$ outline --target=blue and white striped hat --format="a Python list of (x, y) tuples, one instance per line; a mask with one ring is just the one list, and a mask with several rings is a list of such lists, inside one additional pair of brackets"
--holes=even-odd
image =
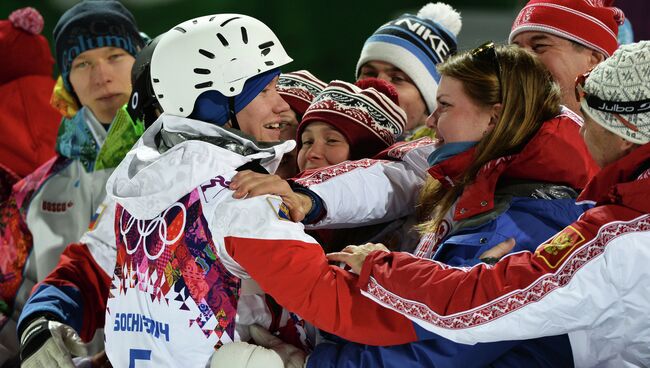
[(436, 69), (436, 65), (456, 53), (457, 47), (456, 37), (462, 25), (459, 13), (450, 6), (443, 3), (429, 3), (420, 10), (417, 15), (405, 14), (383, 25), (378, 29), (366, 40), (356, 67), (356, 76), (359, 76), (362, 66), (369, 61), (380, 61), (392, 64), (403, 71), (412, 79), (419, 90), (430, 113), (436, 109), (436, 93), (440, 76)]

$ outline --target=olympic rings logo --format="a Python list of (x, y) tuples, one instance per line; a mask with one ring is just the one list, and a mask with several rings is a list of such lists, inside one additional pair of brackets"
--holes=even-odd
[[(134, 254), (142, 243), (145, 256), (150, 260), (155, 260), (160, 257), (168, 245), (174, 244), (183, 235), (186, 223), (186, 209), (183, 204), (177, 202), (171, 206), (160, 215), (153, 219), (149, 220), (139, 220), (134, 217), (129, 218), (125, 227), (123, 219), (125, 211), (122, 212), (119, 223), (120, 227), (120, 232), (128, 255)], [(183, 222), (179, 233), (172, 239), (168, 239), (168, 225), (165, 219), (168, 212), (176, 207), (180, 208)], [(152, 256), (146, 246), (146, 239), (157, 230), (158, 239), (162, 242), (159, 251)], [(131, 231), (134, 225), (139, 233), (139, 239), (134, 247), (130, 249), (126, 235)]]

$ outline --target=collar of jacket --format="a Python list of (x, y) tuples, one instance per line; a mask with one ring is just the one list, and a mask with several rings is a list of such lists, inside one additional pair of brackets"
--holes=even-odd
[[(539, 130), (519, 153), (498, 158), (488, 162), (480, 169), (474, 182), (465, 188), (457, 202), (453, 216), (456, 221), (464, 219), (492, 210), (494, 206), (494, 195), (497, 184), (501, 178), (508, 179), (519, 179), (546, 182), (565, 185), (575, 189), (582, 189), (598, 169), (588, 152), (579, 132), (580, 125), (569, 116), (562, 114), (544, 123)], [(440, 181), (443, 185), (452, 186), (457, 183), (474, 158), (475, 149), (471, 149), (431, 167), (428, 171), (431, 176)]]
[(610, 204), (619, 204), (636, 210), (640, 212), (650, 213), (650, 195), (648, 195), (648, 188), (650, 188), (650, 142), (639, 147), (620, 159), (603, 168), (589, 183), (579, 197), (577, 201), (594, 201), (597, 205)]
[(75, 114), (71, 119), (67, 118), (63, 118), (58, 133), (55, 150), (60, 155), (75, 160), (79, 160), (87, 172), (93, 172), (95, 161), (100, 148), (92, 134), (87, 124), (88, 124), (85, 114), (86, 106)]

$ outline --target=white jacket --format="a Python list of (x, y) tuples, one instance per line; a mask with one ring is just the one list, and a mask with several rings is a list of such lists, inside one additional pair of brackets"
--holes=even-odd
[[(150, 366), (176, 366), (197, 367), (206, 365), (215, 348), (229, 342), (248, 339), (246, 326), (255, 322), (269, 328), (273, 319), (265, 302), (264, 295), (241, 267), (226, 253), (224, 237), (242, 227), (254, 230), (258, 221), (266, 221), (263, 215), (253, 212), (246, 216), (251, 221), (231, 223), (230, 216), (233, 211), (247, 213), (247, 205), (264, 201), (279, 209), (282, 201), (277, 197), (269, 196), (236, 201), (228, 187), (229, 180), (236, 174), (235, 169), (257, 158), (269, 172), (274, 172), (283, 155), (294, 148), (295, 142), (289, 141), (267, 149), (259, 149), (252, 143), (212, 124), (163, 114), (144, 134), (117, 168), (107, 183), (107, 191), (116, 201), (115, 228), (118, 254), (107, 306), (105, 329), (107, 354), (114, 367), (127, 367), (135, 360), (149, 361)], [(231, 136), (258, 152), (246, 157), (212, 144), (197, 140), (187, 140), (160, 154), (154, 138), (164, 126), (165, 131), (205, 137)], [(295, 323), (285, 312), (280, 318), (279, 326)]]

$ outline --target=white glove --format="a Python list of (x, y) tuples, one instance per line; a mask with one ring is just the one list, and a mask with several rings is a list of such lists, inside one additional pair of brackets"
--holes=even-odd
[(210, 368), (284, 368), (284, 363), (278, 354), (272, 350), (259, 346), (243, 342), (236, 342), (223, 345), (212, 355)]
[(210, 368), (303, 368), (305, 365), (306, 354), (302, 350), (284, 342), (271, 334), (265, 329), (258, 325), (250, 325), (249, 331), (253, 339), (260, 346), (242, 342), (232, 343), (224, 345), (216, 352), (212, 355)]
[(61, 368), (74, 368), (71, 355), (80, 356), (87, 356), (87, 351), (86, 346), (72, 327), (55, 321), (49, 321), (44, 317), (40, 317), (32, 322), (24, 331), (21, 337), (21, 367), (26, 368), (38, 368), (42, 367)]

